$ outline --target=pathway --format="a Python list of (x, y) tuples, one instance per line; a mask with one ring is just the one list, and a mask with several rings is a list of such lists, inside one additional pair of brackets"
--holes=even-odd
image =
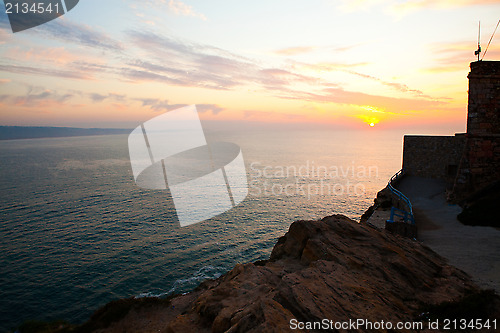
[(445, 199), (445, 183), (439, 180), (410, 176), (406, 176), (397, 184), (397, 188), (409, 198), (413, 206), (415, 218), (417, 223), (419, 240), (447, 259), (450, 263), (471, 275), (478, 284), (485, 288), (493, 288), (500, 294), (500, 230), (492, 227), (467, 226), (460, 223), (455, 217), (462, 211), (458, 205), (449, 205)]

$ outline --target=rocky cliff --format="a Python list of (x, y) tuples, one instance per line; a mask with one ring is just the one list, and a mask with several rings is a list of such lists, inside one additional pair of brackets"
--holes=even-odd
[[(86, 332), (277, 332), (288, 331), (299, 322), (317, 322), (327, 319), (332, 321), (330, 328), (335, 331), (334, 323), (362, 319), (373, 322), (402, 322), (419, 321), (428, 322), (427, 317), (439, 316), (439, 311), (447, 316), (464, 316), (499, 317), (500, 302), (494, 293), (480, 291), (465, 273), (447, 264), (443, 258), (418, 242), (359, 224), (341, 215), (334, 215), (318, 221), (298, 221), (293, 223), (286, 234), (279, 239), (273, 250), (269, 260), (238, 265), (228, 273), (215, 280), (207, 281), (191, 293), (175, 296), (165, 300), (152, 299), (124, 300), (113, 302), (96, 312), (90, 321), (76, 330)], [(376, 331), (363, 326), (348, 331)]]

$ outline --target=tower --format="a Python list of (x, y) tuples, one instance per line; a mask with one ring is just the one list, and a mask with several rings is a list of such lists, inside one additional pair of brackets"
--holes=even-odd
[(467, 129), (465, 146), (454, 186), (453, 194), (456, 200), (460, 201), (496, 182), (500, 181), (500, 61), (477, 61), (470, 64), (471, 71), (468, 76), (469, 82)]

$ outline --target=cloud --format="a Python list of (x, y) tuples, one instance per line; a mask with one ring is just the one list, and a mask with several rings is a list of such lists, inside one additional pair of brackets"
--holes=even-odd
[(131, 31), (128, 34), (133, 43), (141, 48), (148, 56), (140, 60), (131, 61), (128, 68), (123, 69), (123, 75), (130, 79), (140, 81), (148, 80), (183, 86), (190, 86), (224, 90), (249, 83), (258, 81), (260, 77), (259, 72), (260, 68), (251, 61), (217, 48), (205, 45), (185, 43), (169, 37), (147, 32)]
[(195, 12), (191, 6), (177, 0), (171, 0), (168, 2), (168, 6), (171, 11), (177, 15), (188, 16), (196, 17), (204, 20), (208, 19), (203, 14)]
[(347, 12), (360, 11), (367, 11), (377, 6), (381, 6), (388, 10), (390, 13), (402, 15), (415, 11), (425, 9), (444, 9), (456, 7), (461, 7), (498, 4), (498, 0), (415, 0), (400, 1), (396, 3), (390, 0), (343, 0), (340, 9)]
[(12, 36), (12, 33), (6, 29), (0, 27), (0, 45), (4, 44), (11, 40)]
[(126, 97), (126, 95), (119, 94), (115, 93), (109, 93), (106, 95), (101, 94), (97, 93), (90, 93), (86, 95), (91, 99), (91, 101), (95, 103), (99, 102), (103, 102), (104, 100), (109, 99), (116, 101), (121, 102), (125, 101)]
[[(355, 63), (330, 63), (308, 64), (295, 62), (285, 68), (267, 67), (256, 60), (244, 57), (213, 46), (181, 40), (156, 32), (141, 30), (130, 30), (125, 32), (124, 42), (130, 46), (126, 51), (121, 44), (94, 30), (85, 26), (72, 24), (61, 19), (62, 23), (53, 24), (48, 28), (53, 37), (67, 40), (101, 49), (119, 51), (119, 57), (105, 63), (86, 61), (65, 61), (56, 67), (49, 68), (42, 66), (0, 65), (0, 71), (22, 74), (48, 75), (56, 77), (88, 80), (107, 75), (112, 77), (134, 82), (158, 82), (174, 86), (196, 87), (220, 90), (230, 90), (246, 87), (262, 91), (277, 98), (313, 100), (317, 101), (358, 105), (367, 105), (392, 104), (385, 97), (341, 90), (337, 82), (326, 81), (320, 73), (324, 71), (343, 71), (367, 80), (372, 80), (401, 92), (405, 92), (418, 97), (419, 104), (424, 97), (433, 101), (419, 90), (413, 89), (402, 83), (387, 81), (353, 69), (368, 64), (363, 62)], [(80, 94), (95, 104), (106, 101), (121, 104), (138, 100), (142, 105), (156, 111), (171, 110), (185, 105), (159, 99), (131, 99), (123, 95), (89, 92)], [(200, 112), (220, 113), (223, 109), (213, 104), (201, 104)], [(306, 52), (311, 47), (282, 49), (283, 53)], [(318, 71), (319, 73), (305, 74), (304, 68)], [(357, 101), (349, 96), (359, 97), (363, 101)], [(67, 34), (65, 28), (72, 31)], [(407, 99), (414, 102), (418, 99)], [(340, 89), (336, 91), (326, 89)]]
[[(138, 98), (134, 100), (141, 102), (143, 107), (148, 107), (155, 111), (169, 111), (177, 109), (189, 105), (187, 104), (170, 104), (168, 100), (157, 99), (153, 98)], [(215, 115), (216, 115), (224, 110), (224, 108), (215, 104), (196, 104), (197, 110), (201, 113), (205, 113), (210, 112)]]
[(216, 115), (225, 110), (221, 107), (215, 104), (197, 104), (197, 110), (202, 113), (210, 112), (214, 115)]
[[(450, 72), (463, 72), (467, 71), (470, 62), (478, 60), (474, 55), (477, 45), (475, 41), (459, 41), (457, 42), (444, 42), (431, 44), (429, 47), (429, 52), (433, 54), (433, 66), (422, 69), (425, 72), (437, 73)], [(494, 53), (490, 54), (491, 50), (488, 50), (488, 56), (497, 56), (499, 55)]]
[(50, 48), (33, 46), (28, 49), (23, 49), (19, 47), (14, 47), (10, 48), (4, 53), (3, 58), (9, 58), (16, 61), (38, 62), (51, 63), (55, 63), (59, 65), (64, 65), (72, 62), (80, 58), (76, 54), (69, 52), (63, 47)]
[(359, 72), (351, 69), (351, 68), (355, 67), (359, 67), (367, 65), (369, 63), (353, 63), (349, 64), (339, 63), (329, 63), (309, 64), (301, 63), (297, 66), (323, 72), (324, 71), (341, 71), (347, 73), (369, 80), (377, 82), (385, 86), (391, 87), (395, 90), (402, 92), (408, 92), (420, 97), (433, 98), (427, 95), (425, 95), (421, 90), (413, 89), (402, 83), (387, 81), (377, 77)]
[(406, 85), (401, 83), (393, 82), (386, 81), (376, 77), (351, 70), (344, 70), (345, 72), (374, 81), (381, 83), (381, 84), (392, 88), (398, 91), (403, 92), (408, 92), (412, 93), (421, 97), (431, 98), (433, 98), (427, 95), (426, 95), (421, 91), (416, 89), (412, 89), (410, 88)]
[(154, 111), (169, 111), (182, 107), (187, 105), (185, 104), (170, 104), (168, 100), (164, 100), (152, 98), (136, 98), (137, 101), (141, 102), (143, 107), (148, 107)]
[(390, 4), (389, 10), (397, 14), (405, 14), (414, 11), (424, 9), (444, 9), (456, 7), (476, 6), (481, 5), (487, 5), (498, 4), (498, 0), (421, 0), (417, 1), (406, 1), (395, 4)]
[[(182, 42), (172, 38), (152, 33), (137, 31), (130, 31), (129, 36), (147, 55), (140, 60), (131, 60), (128, 67), (122, 73), (130, 79), (138, 81), (158, 81), (167, 84), (229, 90), (245, 86), (256, 86), (277, 98), (290, 99), (299, 99), (355, 105), (372, 105), (387, 109), (409, 110), (441, 105), (436, 99), (426, 95), (421, 91), (410, 87), (403, 83), (385, 80), (352, 69), (368, 63), (331, 63), (309, 64), (293, 62), (288, 69), (263, 67), (255, 61), (237, 56), (226, 51), (204, 45)], [(319, 71), (342, 71), (370, 81), (374, 81), (400, 92), (407, 93), (413, 97), (407, 98), (395, 98), (365, 94), (366, 93), (346, 91), (340, 88), (336, 82), (327, 81), (319, 76), (301, 74), (300, 70), (305, 68)], [(163, 100), (142, 100), (143, 105), (148, 106), (155, 110), (170, 110), (178, 106)]]
[(367, 11), (373, 7), (388, 2), (388, 0), (341, 0), (342, 4), (339, 7), (342, 11), (347, 12), (359, 11), (360, 10)]
[(108, 97), (107, 95), (103, 95), (96, 93), (92, 93), (88, 95), (93, 102), (101, 102), (107, 98)]
[(127, 96), (125, 94), (113, 93), (109, 93), (108, 96), (112, 99), (119, 102), (123, 102), (125, 101)]
[[(76, 90), (58, 92), (37, 86), (27, 86), (27, 91), (26, 95), (0, 94), (0, 103), (4, 103), (16, 107), (34, 108), (35, 109), (61, 106), (72, 99), (76, 97), (87, 99), (94, 103), (107, 103), (105, 104), (119, 110), (127, 110), (133, 102), (140, 102), (142, 107), (148, 108), (154, 111), (159, 111), (163, 112), (177, 109), (190, 104), (171, 103), (167, 100), (154, 98), (133, 98), (123, 94), (111, 92), (105, 94), (94, 92), (84, 92)], [(216, 115), (225, 110), (222, 106), (215, 104), (206, 104), (200, 103), (195, 105), (200, 113), (209, 113)], [(86, 103), (81, 106), (89, 105)]]
[(163, 36), (155, 33), (142, 31), (129, 31), (128, 36), (146, 55), (141, 59), (132, 60), (128, 63), (128, 67), (122, 69), (122, 74), (132, 81), (155, 81), (175, 85), (199, 87), (220, 90), (229, 90), (248, 85), (258, 85), (264, 90), (274, 92), (279, 96), (283, 92), (288, 92), (291, 86), (299, 84), (319, 84), (321, 80), (316, 77), (304, 75), (292, 70), (262, 66), (257, 61), (243, 57), (221, 49), (206, 45), (183, 42), (167, 36)]
[(280, 55), (291, 56), (306, 53), (308, 53), (313, 51), (317, 48), (313, 47), (303, 46), (299, 46), (297, 47), (292, 47), (281, 49), (274, 51), (274, 53)]
[(9, 94), (0, 95), (0, 102), (4, 102), (14, 106), (28, 107), (30, 108), (37, 107), (37, 108), (50, 106), (57, 105), (62, 105), (74, 96), (71, 94), (59, 94), (53, 91), (49, 90), (39, 91), (39, 89), (33, 88), (28, 91), (26, 95), (22, 96), (8, 95)]
[(308, 53), (313, 52), (320, 49), (322, 50), (326, 50), (329, 52), (345, 52), (357, 47), (358, 47), (364, 43), (358, 43), (353, 45), (341, 46), (324, 46), (320, 47), (316, 46), (297, 46), (285, 48), (280, 49), (273, 51), (274, 54), (286, 56), (291, 56)]
[(90, 80), (92, 78), (84, 73), (83, 72), (69, 69), (65, 70), (44, 68), (27, 66), (9, 65), (0, 65), (0, 71), (4, 72), (8, 72), (17, 74), (40, 75), (44, 75), (63, 78), (78, 79)]
[(312, 77), (299, 74), (286, 70), (274, 68), (268, 68), (259, 70), (259, 78), (258, 82), (268, 89), (281, 90), (286, 89), (287, 86), (291, 86), (298, 83), (302, 83), (313, 84), (320, 83), (321, 80), (315, 77)]
[(365, 66), (371, 64), (367, 62), (348, 63), (332, 62), (324, 62), (312, 64), (306, 63), (301, 63), (297, 62), (292, 65), (295, 67), (309, 69), (315, 71), (321, 72), (326, 71), (332, 71), (343, 70), (347, 68), (360, 67)]
[(98, 31), (88, 26), (79, 24), (63, 19), (57, 19), (40, 26), (35, 29), (29, 30), (42, 35), (47, 39), (47, 35), (60, 40), (94, 48), (96, 48), (111, 51), (120, 51), (124, 50), (123, 45), (106, 34)]
[(414, 111), (432, 110), (445, 105), (445, 102), (438, 100), (432, 100), (420, 98), (403, 98), (389, 97), (377, 95), (373, 95), (361, 92), (352, 91), (348, 91), (338, 87), (324, 89), (319, 93), (304, 93), (300, 98), (311, 101), (327, 103), (329, 102), (334, 103), (350, 105), (355, 105), (361, 107), (365, 107), (368, 105), (379, 110), (395, 113), (404, 113)]

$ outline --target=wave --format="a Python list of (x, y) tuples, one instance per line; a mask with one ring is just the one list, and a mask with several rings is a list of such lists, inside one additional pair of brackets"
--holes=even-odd
[(193, 289), (197, 286), (204, 281), (211, 279), (216, 279), (226, 272), (227, 270), (226, 268), (219, 266), (215, 266), (207, 265), (209, 266), (204, 266), (195, 273), (191, 277), (184, 279), (179, 279), (175, 281), (171, 289), (166, 292), (156, 294), (152, 292), (148, 292), (142, 293), (134, 297), (135, 299), (146, 297), (162, 297), (177, 293), (185, 293)]

